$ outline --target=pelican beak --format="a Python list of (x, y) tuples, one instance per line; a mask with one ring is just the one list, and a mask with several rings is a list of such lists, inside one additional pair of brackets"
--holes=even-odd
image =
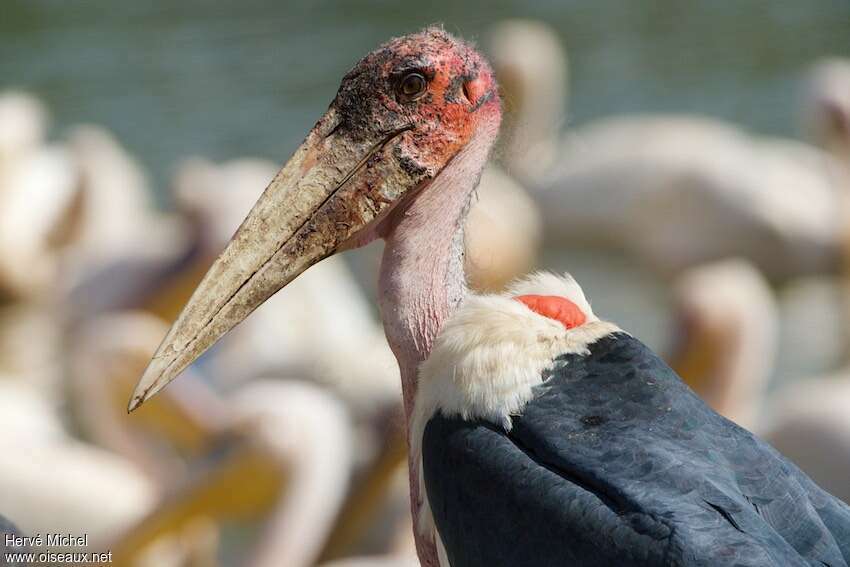
[(364, 243), (373, 238), (381, 221), (405, 194), (419, 186), (429, 176), (426, 171), (406, 166), (399, 145), (412, 126), (379, 124), (348, 126), (333, 104), (311, 131), (302, 145), (271, 182), (223, 252), (209, 270), (159, 347), (140, 380), (129, 403), (128, 411), (132, 411), (160, 390), (256, 308), (312, 265), (342, 249)]
[(702, 322), (699, 315), (686, 307), (682, 307), (681, 310), (677, 336), (670, 354), (669, 361), (670, 365), (683, 380), (687, 384), (700, 395), (705, 395), (711, 386), (710, 382), (711, 374), (715, 366), (715, 361), (718, 357), (718, 340), (715, 333)]

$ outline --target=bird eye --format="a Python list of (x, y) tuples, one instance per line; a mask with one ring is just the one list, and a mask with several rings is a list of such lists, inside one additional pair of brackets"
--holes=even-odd
[(416, 72), (412, 72), (403, 77), (399, 84), (398, 93), (403, 101), (410, 101), (415, 100), (424, 94), (427, 89), (427, 82), (425, 78), (422, 74)]

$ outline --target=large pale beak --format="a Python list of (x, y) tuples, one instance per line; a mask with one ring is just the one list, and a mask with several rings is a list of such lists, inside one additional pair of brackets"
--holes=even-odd
[(404, 167), (394, 151), (410, 125), (353, 131), (344, 124), (333, 106), (311, 131), (304, 143), (272, 181), (223, 252), (209, 270), (159, 347), (133, 393), (128, 410), (133, 410), (165, 386), (198, 357), (266, 300), (312, 265), (331, 255), (342, 246), (369, 233), (405, 194), (420, 184), (427, 174)]

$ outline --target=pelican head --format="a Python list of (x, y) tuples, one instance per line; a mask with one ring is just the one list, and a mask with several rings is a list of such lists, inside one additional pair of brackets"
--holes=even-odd
[(810, 71), (804, 89), (803, 120), (809, 136), (819, 145), (833, 154), (845, 163), (850, 163), (850, 59), (836, 58), (824, 58), (815, 64)]
[(0, 169), (8, 166), (8, 162), (26, 153), (35, 149), (44, 142), (48, 125), (48, 114), (42, 103), (35, 97), (27, 93), (15, 91), (0, 92)]
[(274, 178), (216, 262), (211, 267), (163, 341), (136, 388), (129, 405), (131, 411), (175, 378), (181, 371), (268, 298), (314, 264), (342, 250), (361, 246), (376, 238), (388, 236), (411, 203), (424, 194), (452, 161), (470, 166), (449, 168), (447, 176), (477, 176), (498, 131), (501, 113), (495, 80), (487, 62), (470, 46), (436, 27), (389, 41), (360, 60), (344, 78), (334, 100), (289, 161)]
[(557, 157), (557, 141), (564, 122), (565, 106), (568, 94), (568, 62), (565, 49), (556, 31), (543, 22), (519, 19), (501, 21), (490, 30), (487, 42), (494, 69), (503, 93), (507, 114), (508, 127), (504, 139), (504, 158), (509, 172), (524, 181), (535, 180)]
[(777, 306), (772, 292), (763, 276), (751, 265), (743, 260), (728, 259), (692, 268), (677, 278), (673, 291), (678, 318), (677, 341), (671, 364), (687, 383), (718, 412), (745, 427), (751, 427), (755, 424), (773, 368), (779, 333)]

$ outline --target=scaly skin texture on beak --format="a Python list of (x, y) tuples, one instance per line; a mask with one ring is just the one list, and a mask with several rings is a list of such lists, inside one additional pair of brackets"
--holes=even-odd
[[(283, 169), (276, 176), (219, 258), (208, 272), (163, 341), (136, 388), (129, 405), (130, 411), (152, 396), (268, 298), (315, 263), (340, 250), (362, 245), (385, 232), (387, 214), (429, 184), (472, 138), (482, 113), (477, 111), (495, 99), (491, 70), (474, 50), (439, 29), (431, 28), (417, 34), (393, 39), (363, 58), (345, 77), (333, 102)], [(425, 79), (427, 90), (412, 98), (403, 92), (402, 82), (414, 72)]]
[(155, 393), (273, 294), (312, 265), (331, 254), (345, 241), (380, 216), (399, 197), (395, 192), (419, 181), (423, 176), (413, 176), (398, 167), (398, 163), (385, 155), (404, 128), (384, 132), (378, 131), (352, 139), (340, 125), (336, 110), (332, 107), (313, 129), (287, 165), (278, 173), (226, 248), (199, 285), (152, 360), (131, 400), (130, 410)]

